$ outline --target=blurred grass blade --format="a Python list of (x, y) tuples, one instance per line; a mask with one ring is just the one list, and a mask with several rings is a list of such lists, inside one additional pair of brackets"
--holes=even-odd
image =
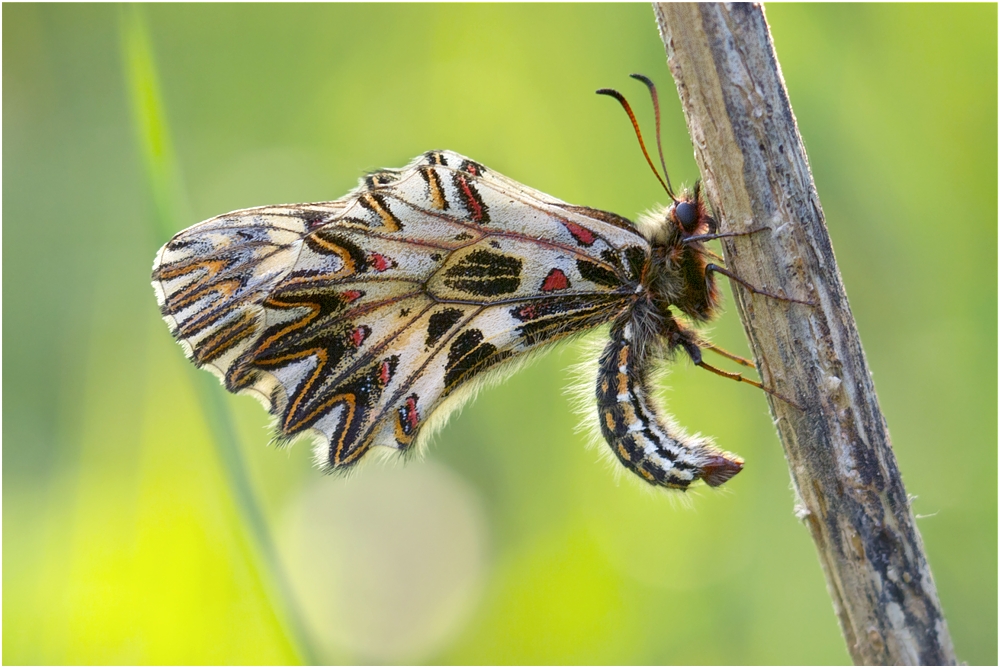
[(187, 208), (170, 139), (149, 39), (140, 8), (131, 4), (122, 8), (121, 16), (123, 60), (126, 78), (126, 89), (129, 95), (133, 122), (154, 204), (156, 220), (156, 246), (165, 243), (178, 229), (178, 224), (189, 219)]
[[(127, 4), (121, 11), (122, 55), (134, 126), (155, 208), (155, 242), (150, 249), (150, 255), (191, 220), (170, 138), (169, 129), (160, 92), (151, 45), (141, 7)], [(211, 375), (190, 368), (190, 374), (199, 404), (204, 410), (206, 420), (238, 511), (250, 538), (268, 595), (304, 663), (315, 663), (312, 649), (287, 578), (282, 568), (270, 531), (251, 484), (231, 416), (218, 384)]]

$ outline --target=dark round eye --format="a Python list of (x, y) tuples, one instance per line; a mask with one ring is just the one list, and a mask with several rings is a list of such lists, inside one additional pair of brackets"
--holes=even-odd
[(691, 233), (694, 229), (698, 221), (697, 209), (696, 206), (689, 202), (683, 201), (676, 205), (675, 210), (675, 214), (682, 227), (686, 232)]

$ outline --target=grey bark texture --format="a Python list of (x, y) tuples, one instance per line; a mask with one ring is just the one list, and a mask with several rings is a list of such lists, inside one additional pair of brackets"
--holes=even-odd
[(722, 240), (727, 268), (760, 289), (816, 303), (812, 307), (752, 294), (733, 283), (738, 309), (765, 385), (800, 404), (802, 409), (767, 395), (798, 498), (796, 513), (808, 528), (817, 548), (835, 610), (852, 659), (857, 664), (956, 664), (956, 657), (921, 540), (895, 458), (825, 224), (825, 220), (761, 6), (749, 4), (664, 4), (653, 7), (682, 104), (706, 191), (723, 232), (741, 232), (765, 225), (771, 230)]

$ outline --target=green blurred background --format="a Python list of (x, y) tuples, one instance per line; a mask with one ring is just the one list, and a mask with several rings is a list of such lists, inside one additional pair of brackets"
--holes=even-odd
[[(675, 182), (697, 178), (692, 152), (649, 5), (5, 5), (3, 11), (4, 253), (3, 659), (5, 663), (792, 663), (845, 663), (848, 659), (809, 534), (795, 519), (786, 465), (761, 394), (678, 363), (663, 394), (680, 422), (746, 458), (746, 470), (719, 492), (699, 492), (688, 506), (616, 477), (586, 445), (563, 393), (570, 366), (586, 356), (584, 343), (563, 346), (473, 403), (445, 429), (422, 461), (368, 464), (351, 479), (323, 476), (312, 468), (307, 442), (284, 451), (268, 446), (267, 418), (255, 400), (226, 395), (208, 375), (193, 371), (159, 319), (149, 277), (153, 254), (168, 234), (225, 211), (262, 204), (336, 199), (369, 168), (398, 167), (431, 148), (451, 148), (555, 197), (632, 216), (666, 199), (643, 162), (622, 109), (592, 91), (610, 85), (628, 93), (648, 129), (651, 119), (643, 88), (626, 74), (644, 71), (662, 84), (665, 149)], [(997, 663), (997, 9), (995, 5), (781, 5), (767, 6), (779, 58), (814, 172), (841, 268), (959, 656), (972, 664)], [(712, 330), (717, 343), (736, 352), (748, 349), (732, 309)]]

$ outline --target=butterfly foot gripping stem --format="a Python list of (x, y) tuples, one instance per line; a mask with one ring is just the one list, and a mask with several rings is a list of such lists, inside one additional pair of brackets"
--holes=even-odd
[(757, 294), (775, 299), (781, 301), (801, 304), (811, 306), (817, 306), (816, 302), (796, 299), (779, 295), (759, 289), (737, 276), (727, 269), (715, 264), (711, 263), (705, 266), (706, 273), (717, 273), (726, 276), (741, 285), (753, 294)]
[(741, 232), (730, 232), (716, 233), (714, 232), (706, 234), (696, 235), (686, 237), (682, 240), (685, 244), (698, 241), (708, 241), (717, 239), (751, 235), (763, 231), (769, 231), (771, 228), (767, 226), (764, 226)]
[(703, 341), (696, 341), (689, 331), (678, 329), (674, 332), (672, 343), (683, 348), (696, 366), (734, 381), (749, 384), (803, 411), (804, 407), (795, 401), (765, 386), (761, 383), (744, 377), (740, 373), (728, 372), (704, 362), (701, 353), (702, 348), (712, 351), (748, 367), (757, 368), (751, 361), (736, 355)]
[(739, 373), (728, 372), (708, 364), (703, 361), (696, 361), (695, 364), (699, 367), (721, 376), (735, 381), (749, 384), (779, 399), (800, 410), (804, 410), (803, 406), (789, 398), (765, 386), (759, 382), (745, 378)]

